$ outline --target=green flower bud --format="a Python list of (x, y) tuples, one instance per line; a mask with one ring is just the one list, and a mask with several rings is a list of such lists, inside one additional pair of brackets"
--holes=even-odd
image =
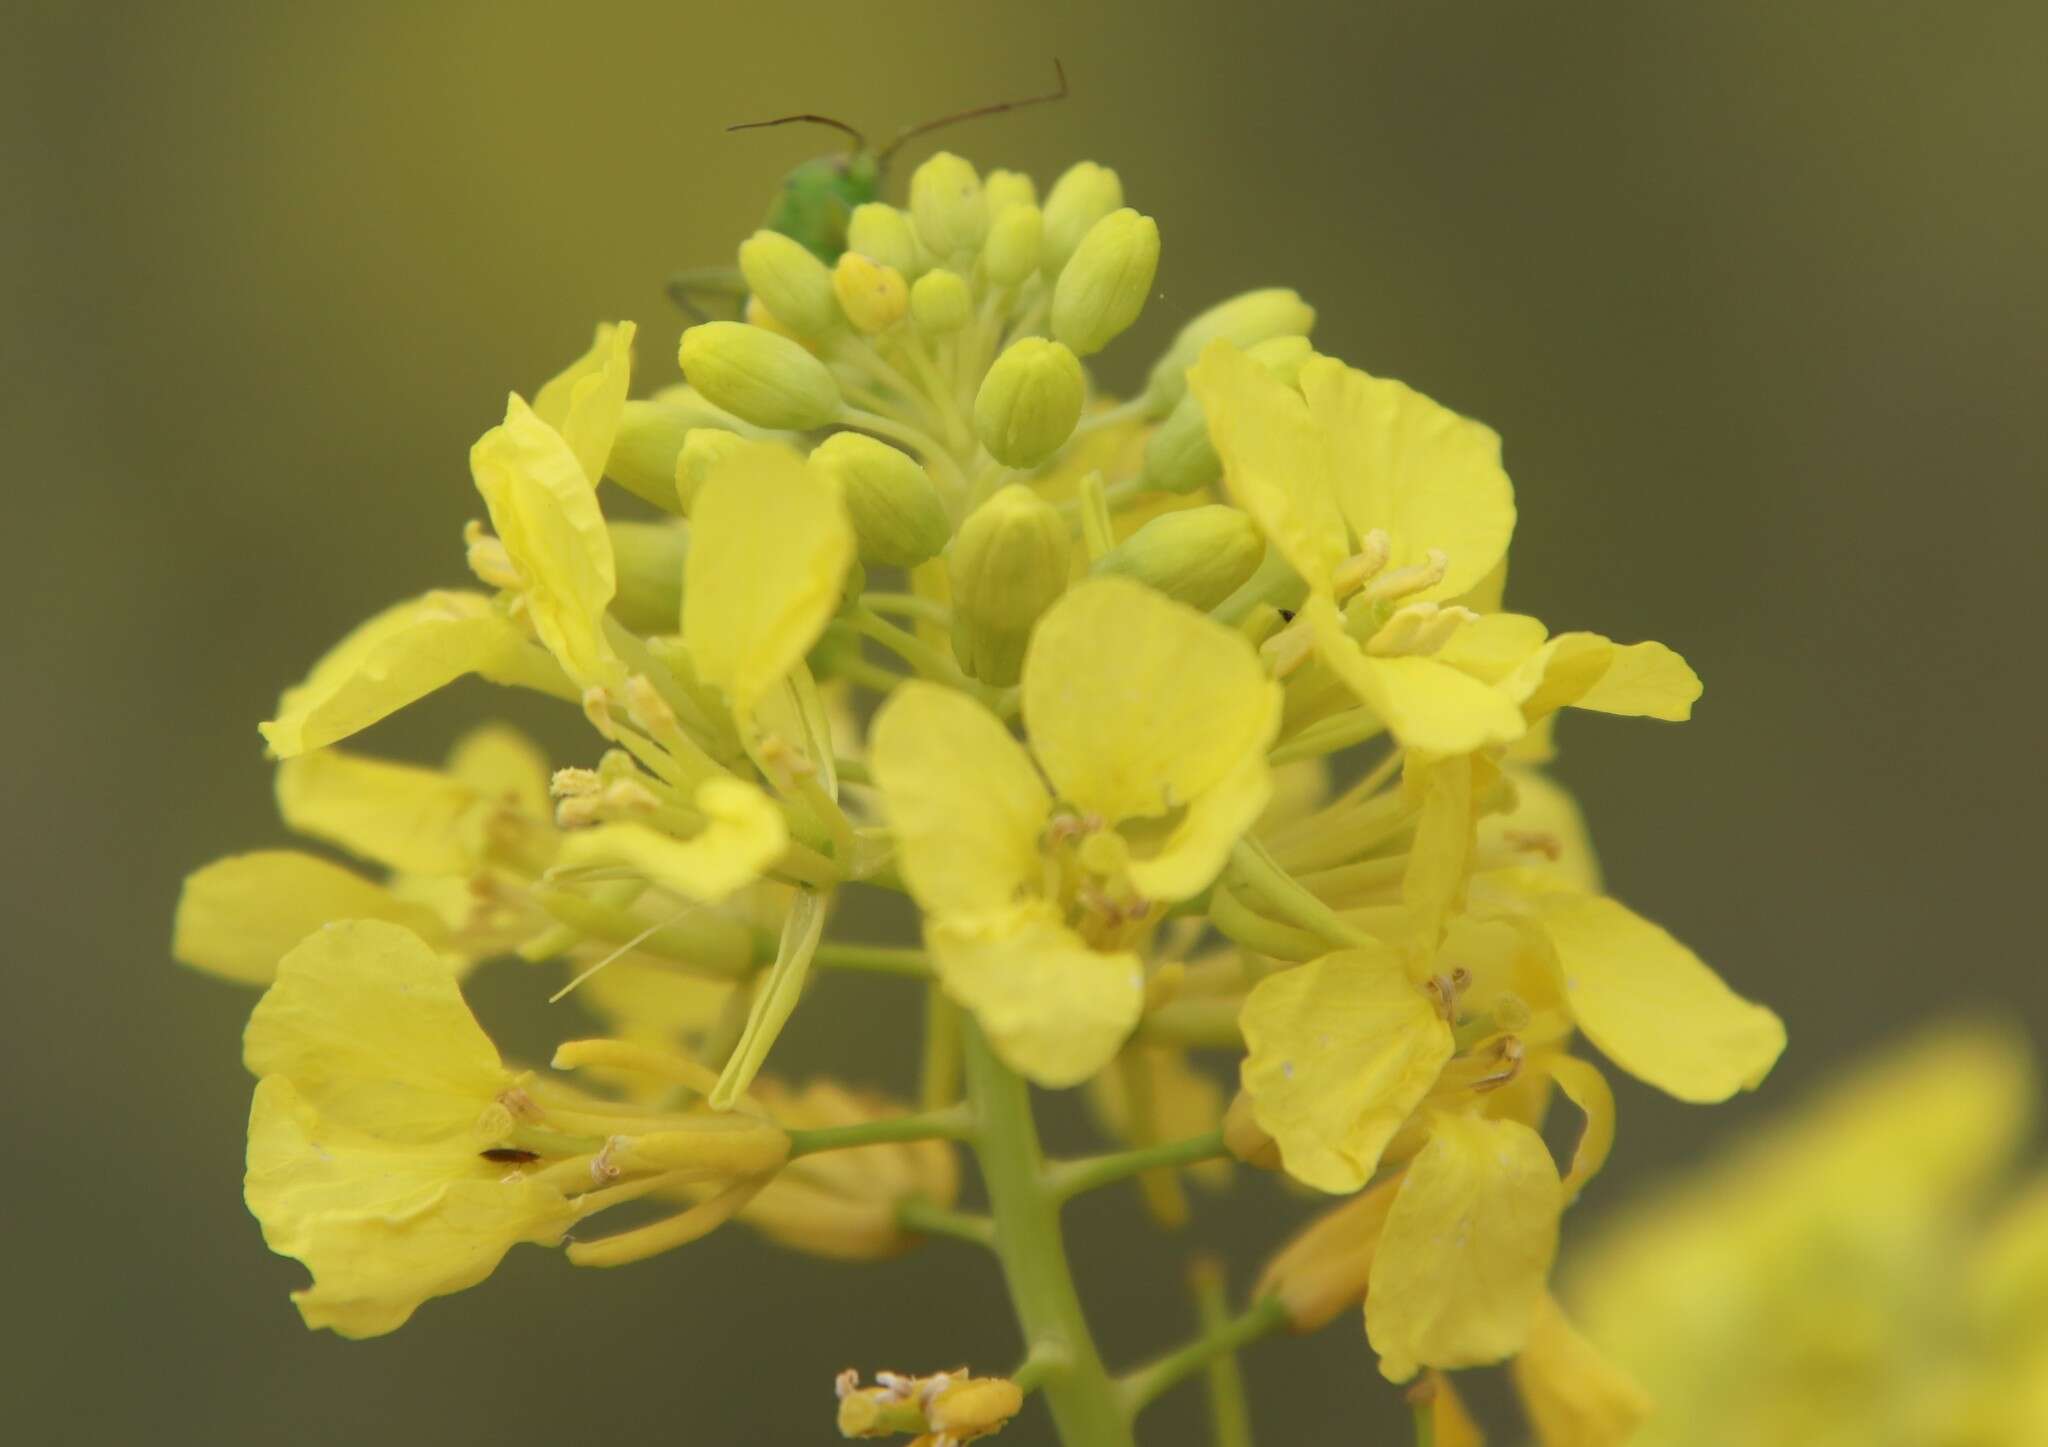
[(1176, 600), (1205, 611), (1226, 599), (1253, 575), (1265, 553), (1265, 541), (1249, 517), (1232, 506), (1210, 505), (1167, 513), (1152, 519), (1094, 562), (1091, 570), (1095, 575), (1116, 574), (1137, 580)]
[[(1185, 393), (1147, 441), (1143, 470), (1146, 487), (1179, 493), (1191, 492), (1218, 482), (1223, 469), (1209, 436), (1205, 413), (1193, 393)], [(1302, 365), (1315, 353), (1307, 337), (1286, 336), (1269, 339), (1250, 348), (1246, 354), (1291, 387)]]
[(1030, 175), (1003, 169), (991, 171), (984, 181), (984, 191), (992, 218), (1000, 216), (1004, 210), (1013, 206), (1038, 204), (1035, 184)]
[(995, 493), (966, 519), (946, 555), (953, 610), (953, 647), (960, 664), (972, 677), (1005, 688), (1017, 682), (1032, 626), (1066, 588), (1071, 568), (1069, 532), (1057, 509), (1024, 484), (1012, 484)]
[(1047, 460), (1063, 446), (1079, 421), (1087, 389), (1079, 361), (1066, 345), (1030, 336), (1011, 345), (998, 357), (983, 380), (974, 403), (974, 425), (981, 442), (995, 459), (1011, 467), (1028, 468)]
[(1124, 207), (1095, 222), (1057, 278), (1051, 310), (1051, 331), (1081, 357), (1099, 351), (1136, 320), (1149, 293), (1156, 271), (1160, 246), (1158, 227), (1153, 219)]
[(694, 326), (683, 333), (679, 360), (689, 382), (711, 402), (758, 426), (796, 430), (815, 428), (832, 421), (843, 408), (836, 383), (824, 364), (799, 344), (766, 329), (737, 322), (720, 321)]
[(907, 277), (913, 276), (921, 270), (917, 240), (909, 218), (900, 210), (885, 203), (871, 202), (855, 207), (850, 217), (847, 238), (847, 249), (864, 255), (881, 265), (892, 267)]
[(909, 569), (937, 555), (949, 540), (952, 529), (941, 496), (923, 467), (906, 453), (867, 435), (849, 431), (834, 434), (812, 452), (809, 465), (837, 483), (858, 539), (862, 558), (878, 564)]
[(676, 460), (673, 485), (681, 509), (686, 515), (691, 509), (696, 493), (711, 470), (737, 450), (745, 439), (736, 432), (720, 428), (698, 427), (688, 434)]
[(618, 587), (608, 610), (628, 628), (638, 633), (667, 635), (677, 632), (681, 612), (683, 568), (689, 537), (687, 525), (679, 521), (660, 522), (608, 522)]
[(983, 256), (985, 270), (990, 280), (999, 286), (1015, 286), (1037, 271), (1042, 244), (1043, 218), (1038, 206), (1026, 203), (1011, 206), (998, 213), (993, 220)]
[(711, 408), (655, 399), (625, 401), (604, 475), (642, 499), (672, 514), (681, 511), (675, 485), (677, 459), (691, 429), (704, 425)]
[(1091, 162), (1080, 162), (1070, 168), (1056, 181), (1044, 204), (1045, 240), (1041, 263), (1048, 277), (1059, 274), (1095, 223), (1123, 205), (1123, 192), (1120, 180), (1114, 171)]
[(936, 268), (921, 275), (911, 288), (910, 306), (913, 322), (922, 335), (933, 337), (948, 335), (966, 326), (972, 316), (972, 297), (966, 281), (955, 272)]
[(739, 266), (749, 289), (783, 325), (802, 337), (825, 336), (838, 327), (841, 319), (830, 270), (814, 253), (791, 237), (761, 229), (739, 247)]
[(1162, 417), (1169, 413), (1186, 393), (1186, 373), (1209, 342), (1221, 336), (1244, 350), (1270, 338), (1308, 335), (1315, 321), (1315, 311), (1290, 289), (1272, 288), (1244, 293), (1216, 305), (1187, 322), (1152, 369), (1142, 399), (1146, 416)]
[(927, 159), (913, 174), (910, 185), (910, 210), (917, 234), (935, 257), (943, 260), (978, 252), (987, 234), (990, 214), (979, 176), (968, 162), (950, 152), (940, 152)]

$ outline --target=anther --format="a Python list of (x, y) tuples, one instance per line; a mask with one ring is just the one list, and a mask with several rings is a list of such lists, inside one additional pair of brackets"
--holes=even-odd
[(1447, 573), (1448, 557), (1442, 549), (1429, 549), (1424, 556), (1424, 561), (1380, 574), (1364, 586), (1363, 597), (1368, 604), (1391, 601), (1437, 585), (1442, 582)]
[(1259, 649), (1275, 679), (1285, 679), (1307, 661), (1314, 649), (1314, 637), (1308, 629), (1292, 625), (1266, 640)]
[(615, 1151), (627, 1144), (627, 1137), (614, 1135), (607, 1139), (604, 1145), (592, 1158), (589, 1169), (594, 1184), (601, 1185), (617, 1179), (622, 1173), (622, 1168), (611, 1159)]
[(1333, 577), (1333, 590), (1340, 601), (1365, 585), (1382, 572), (1390, 557), (1390, 541), (1384, 530), (1375, 528), (1367, 532), (1361, 540), (1361, 551), (1340, 564)]
[(615, 740), (619, 737), (617, 727), (611, 716), (611, 699), (607, 691), (600, 685), (592, 685), (581, 695), (581, 705), (586, 718), (603, 737), (609, 740)]
[(557, 799), (577, 797), (597, 792), (603, 782), (596, 770), (578, 767), (565, 767), (556, 770), (550, 780), (550, 794)]
[(501, 541), (487, 532), (478, 520), (470, 520), (463, 529), (467, 563), (473, 573), (489, 586), (516, 591), (524, 586), (524, 579)]
[(1539, 853), (1554, 862), (1562, 858), (1563, 842), (1557, 835), (1544, 831), (1526, 830), (1509, 828), (1502, 831), (1502, 839), (1513, 849), (1524, 852)]
[(860, 1375), (856, 1369), (848, 1368), (835, 1377), (834, 1386), (836, 1398), (842, 1401), (849, 1397), (858, 1387)]
[(1463, 625), (1477, 620), (1478, 614), (1460, 606), (1442, 606), (1428, 601), (1401, 606), (1365, 643), (1366, 651), (1377, 656), (1427, 656), (1435, 653)]

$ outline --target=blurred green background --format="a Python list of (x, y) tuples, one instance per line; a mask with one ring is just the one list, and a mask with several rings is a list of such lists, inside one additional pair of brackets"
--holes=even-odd
[[(1761, 1096), (1709, 1114), (1622, 1082), (1621, 1145), (1569, 1232), (1912, 1021), (1965, 1008), (2004, 1011), (2048, 1037), (2039, 937), (2043, 360), (2048, 351), (2046, 8), (2033, 3), (1561, 4), (784, 5), (8, 5), (0, 84), (0, 323), (8, 463), (1, 734), (8, 805), (6, 1124), (10, 1418), (20, 1442), (827, 1442), (836, 1369), (1007, 1364), (1013, 1335), (992, 1273), (946, 1243), (887, 1268), (828, 1267), (777, 1253), (738, 1230), (629, 1272), (580, 1274), (537, 1250), (378, 1343), (304, 1333), (284, 1297), (300, 1268), (266, 1253), (239, 1200), (244, 993), (172, 966), (165, 941), (180, 874), (222, 852), (281, 841), (253, 722), (332, 638), (390, 598), (460, 578), (468, 442), (615, 316), (642, 322), (641, 379), (670, 377), (677, 322), (659, 292), (671, 268), (726, 259), (785, 167), (830, 143), (822, 132), (724, 136), (725, 122), (817, 108), (881, 132), (950, 109), (1042, 88), (1062, 56), (1074, 98), (948, 136), (970, 158), (1051, 175), (1084, 155), (1114, 166), (1166, 236), (1157, 299), (1104, 367), (1127, 382), (1187, 312), (1251, 284), (1294, 284), (1322, 308), (1319, 344), (1499, 427), (1523, 506), (1511, 600), (1553, 622), (1676, 644), (1708, 680), (1704, 707), (1685, 730), (1574, 717), (1561, 769), (1591, 813), (1615, 888), (1789, 1018), (1793, 1047)], [(1352, 1317), (1320, 1337), (1250, 1355), (1255, 1407), (1274, 1443), (1404, 1440)], [(1075, 1210), (1075, 1253), (1109, 1353), (1130, 1361), (1186, 1327), (1170, 1256), (1120, 1192)], [(807, 1012), (779, 1055), (899, 1082), (905, 1062), (877, 1058), (880, 985)], [(377, 748), (429, 757), (500, 695), (470, 689), (382, 729)], [(1264, 1192), (1197, 1225), (1249, 1271), (1285, 1206)], [(529, 1030), (534, 978), (500, 968), (480, 986), (485, 1007)], [(1155, 1442), (1200, 1440), (1194, 1392), (1148, 1419)], [(1036, 1419), (1002, 1440), (1045, 1441)]]

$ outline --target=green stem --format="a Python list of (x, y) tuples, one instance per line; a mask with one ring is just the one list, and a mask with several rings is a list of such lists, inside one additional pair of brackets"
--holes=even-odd
[(995, 1222), (989, 1216), (941, 1207), (920, 1198), (912, 1197), (899, 1202), (896, 1209), (897, 1222), (907, 1230), (929, 1235), (943, 1235), (994, 1249), (996, 1240)]
[[(1214, 1447), (1252, 1447), (1251, 1423), (1242, 1372), (1234, 1350), (1216, 1354), (1207, 1365), (1206, 1374)], [(1223, 1267), (1215, 1258), (1203, 1256), (1191, 1263), (1190, 1281), (1197, 1308), (1199, 1324), (1205, 1338), (1225, 1331), (1229, 1322)]]
[(1232, 867), (1238, 877), (1248, 883), (1260, 898), (1288, 922), (1324, 940), (1335, 948), (1370, 947), (1377, 941), (1347, 921), (1284, 870), (1256, 841), (1248, 837), (1239, 840), (1232, 852)]
[(1269, 1297), (1186, 1345), (1118, 1379), (1116, 1391), (1131, 1418), (1181, 1380), (1204, 1367), (1218, 1355), (1233, 1352), (1283, 1326), (1287, 1317), (1280, 1299)]
[(789, 1130), (791, 1159), (818, 1152), (886, 1143), (936, 1139), (963, 1140), (971, 1137), (975, 1126), (971, 1110), (963, 1104), (935, 1111), (906, 1114), (842, 1126)]
[(1066, 1259), (1059, 1218), (1059, 1202), (1047, 1186), (1027, 1084), (999, 1060), (974, 1021), (964, 1021), (962, 1030), (967, 1082), (980, 1127), (974, 1144), (996, 1225), (996, 1248), (1028, 1351), (1058, 1354), (1059, 1363), (1047, 1372), (1041, 1387), (1065, 1447), (1135, 1447), (1128, 1419), (1091, 1336)]
[(1254, 952), (1283, 960), (1308, 961), (1328, 952), (1329, 946), (1315, 935), (1274, 921), (1254, 912), (1229, 888), (1218, 888), (1212, 893), (1210, 924), (1228, 938)]
[(1049, 1164), (1045, 1172), (1045, 1188), (1055, 1200), (1064, 1201), (1082, 1193), (1115, 1183), (1154, 1168), (1187, 1165), (1227, 1154), (1221, 1130), (1184, 1139), (1120, 1152)]
[(930, 978), (934, 971), (924, 951), (915, 949), (835, 942), (819, 945), (813, 962), (822, 967), (923, 978)]

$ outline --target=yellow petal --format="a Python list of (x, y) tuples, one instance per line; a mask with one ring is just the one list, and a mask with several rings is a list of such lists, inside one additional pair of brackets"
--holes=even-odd
[(1615, 1133), (1616, 1111), (1612, 1088), (1596, 1066), (1578, 1057), (1548, 1052), (1538, 1066), (1579, 1110), (1585, 1120), (1563, 1183), (1567, 1204), (1577, 1199), (1585, 1184), (1600, 1171), (1612, 1148)]
[(1669, 721), (1685, 721), (1703, 690), (1699, 678), (1681, 656), (1661, 643), (1651, 641), (1630, 645), (1616, 645), (1607, 670), (1576, 702), (1578, 708), (1620, 715), (1648, 717)]
[(1007, 909), (1043, 878), (1038, 839), (1047, 821), (1051, 799), (1025, 751), (994, 716), (958, 692), (936, 685), (914, 681), (897, 687), (877, 715), (871, 735), (871, 770), (885, 800), (905, 882), (927, 913), (946, 916)]
[(1316, 639), (1317, 654), (1361, 701), (1374, 710), (1401, 744), (1436, 754), (1460, 754), (1519, 738), (1527, 724), (1510, 697), (1432, 656), (1377, 657), (1369, 654), (1345, 631), (1335, 608), (1325, 596), (1310, 597), (1303, 610)]
[(1489, 612), (1457, 629), (1433, 656), (1487, 683), (1498, 683), (1512, 674), (1540, 650), (1548, 638), (1548, 630), (1540, 620), (1516, 613)]
[(856, 539), (838, 492), (829, 480), (808, 468), (796, 453), (777, 444), (748, 442), (712, 467), (692, 505), (693, 542), (685, 563), (682, 636), (701, 677), (725, 691), (742, 717), (805, 656), (839, 605), (845, 575), (855, 556)]
[(1451, 1032), (1426, 995), (1412, 984), (1391, 950), (1344, 950), (1265, 978), (1248, 994), (1240, 1017), (1248, 1052), (1242, 1067), (1242, 1084), (1252, 1098), (1256, 1123), (1276, 1140), (1289, 1175), (1330, 1193), (1356, 1190), (1372, 1177), (1386, 1144), (1423, 1099), (1453, 1051)]
[(181, 963), (243, 983), (266, 985), (274, 978), (278, 961), (299, 942), (331, 921), (356, 918), (377, 919), (404, 926), (431, 940), (439, 940), (443, 928), (434, 911), (396, 897), (385, 888), (325, 859), (294, 851), (259, 851), (222, 858), (189, 875), (182, 886), (175, 919), (172, 953)]
[(630, 321), (599, 325), (590, 351), (540, 388), (533, 400), (532, 411), (566, 441), (588, 483), (594, 488), (601, 479), (618, 427), (630, 381), (631, 345), (637, 328)]
[(479, 1156), (473, 1146), (406, 1146), (366, 1136), (323, 1118), (283, 1076), (259, 1081), (250, 1116), (245, 1196), (272, 1250), (300, 1259), (313, 1273), (313, 1285), (293, 1295), (308, 1326), (358, 1338), (386, 1334), (404, 1323), (423, 1301), (480, 1283), (517, 1241), (553, 1244), (576, 1216), (560, 1192)]
[(1225, 340), (1211, 342), (1188, 374), (1189, 387), (1206, 412), (1210, 436), (1223, 463), (1228, 492), (1313, 590), (1327, 590), (1350, 545), (1336, 496), (1327, 440), (1301, 395)]
[(516, 396), (509, 399), (504, 423), (488, 431), (472, 448), (470, 459), (474, 483), (487, 504), (494, 530), (525, 581), (523, 597), (538, 636), (572, 679), (585, 687), (610, 685), (620, 680), (623, 672), (605, 637), (604, 618), (618, 587), (610, 536), (593, 487), (568, 442)]
[(288, 757), (343, 739), (469, 672), (498, 683), (523, 685), (573, 699), (577, 691), (482, 594), (438, 590), (396, 605), (360, 625), (322, 658), (302, 683), (286, 691), (279, 702), (277, 718), (258, 727), (274, 755)]
[(661, 830), (637, 823), (608, 823), (564, 835), (555, 866), (562, 870), (620, 867), (634, 871), (667, 890), (698, 903), (715, 904), (757, 879), (788, 847), (787, 825), (780, 810), (760, 789), (735, 779), (720, 776), (706, 781), (695, 795), (696, 808), (707, 818), (702, 832), (682, 840)]
[(1395, 380), (1376, 378), (1331, 358), (1317, 356), (1303, 366), (1298, 380), (1312, 414), (1329, 439), (1338, 499), (1355, 535), (1383, 529), (1391, 544), (1390, 567), (1420, 564), (1431, 548), (1447, 554), (1448, 571), (1440, 584), (1412, 596), (1421, 599), (1452, 598), (1478, 585), (1504, 558), (1516, 519), (1512, 488), (1501, 464), (1499, 437), (1488, 427), (1460, 416)]
[(1411, 756), (1405, 771), (1405, 786), (1411, 797), (1418, 792), (1422, 799), (1409, 861), (1402, 880), (1403, 903), (1410, 916), (1412, 933), (1420, 948), (1434, 954), (1446, 924), (1465, 889), (1475, 841), (1473, 763), (1467, 755), (1431, 762)]
[(323, 748), (282, 762), (276, 774), (277, 802), (285, 823), (295, 831), (337, 845), (354, 854), (393, 869), (426, 874), (459, 874), (474, 864), (471, 824), (483, 805), (475, 793), (461, 782), (441, 772)]
[(1153, 854), (1131, 859), (1126, 871), (1134, 888), (1146, 899), (1174, 901), (1191, 898), (1212, 883), (1228, 859), (1234, 844), (1257, 822), (1271, 796), (1271, 772), (1262, 747), (1245, 754), (1234, 771), (1206, 789), (1188, 805), (1181, 818)]
[(1517, 767), (1507, 771), (1515, 792), (1515, 804), (1511, 811), (1482, 818), (1477, 829), (1481, 846), (1500, 856), (1516, 852), (1528, 861), (1528, 867), (1554, 876), (1566, 886), (1584, 894), (1600, 893), (1601, 875), (1583, 815), (1569, 791), (1536, 769)]
[(927, 919), (926, 937), (941, 983), (949, 996), (973, 1013), (1003, 1061), (1040, 1086), (1059, 1088), (1076, 1085), (1106, 1066), (1136, 1025), (1143, 1002), (1143, 968), (1131, 953), (1098, 953), (1042, 910), (1023, 909), (977, 919)]
[(276, 980), (255, 1007), (244, 1033), (244, 1061), (253, 1075), (285, 1075), (321, 1117), (395, 1143), (454, 1142), (473, 1150), (497, 1137), (511, 1123), (493, 1103), (513, 1079), (464, 1001), (451, 966), (410, 931), (388, 923), (359, 919), (330, 924), (305, 939), (279, 961)]
[(1554, 1299), (1546, 1292), (1540, 1301), (1526, 1347), (1511, 1365), (1512, 1376), (1541, 1447), (1624, 1447), (1648, 1418), (1653, 1404), (1641, 1387), (1574, 1328)]
[(1432, 1434), (1429, 1440), (1430, 1447), (1485, 1447), (1484, 1435), (1464, 1405), (1449, 1376), (1437, 1371), (1431, 1374), (1431, 1396), (1427, 1405)]
[[(1031, 746), (1061, 799), (1112, 822), (1162, 815), (1186, 806), (1263, 755), (1279, 725), (1280, 695), (1244, 635), (1127, 578), (1108, 577), (1084, 582), (1065, 593), (1041, 619), (1029, 645), (1022, 678), (1022, 710)], [(1237, 811), (1256, 793), (1246, 826), (1264, 805), (1269, 789), (1262, 761), (1240, 791)]]
[(553, 806), (549, 788), (552, 771), (547, 755), (528, 737), (508, 725), (492, 724), (475, 728), (460, 738), (448, 757), (447, 772), (485, 799), (516, 812), (540, 818), (552, 818)]
[(1385, 1224), (1365, 1305), (1368, 1336), (1388, 1380), (1405, 1381), (1422, 1365), (1453, 1368), (1497, 1362), (1522, 1349), (1530, 1332), (1556, 1250), (1562, 1191), (1554, 1164), (1540, 1137), (1519, 1122), (1444, 1115), (1434, 1120), (1428, 1142), (1411, 1165)]

